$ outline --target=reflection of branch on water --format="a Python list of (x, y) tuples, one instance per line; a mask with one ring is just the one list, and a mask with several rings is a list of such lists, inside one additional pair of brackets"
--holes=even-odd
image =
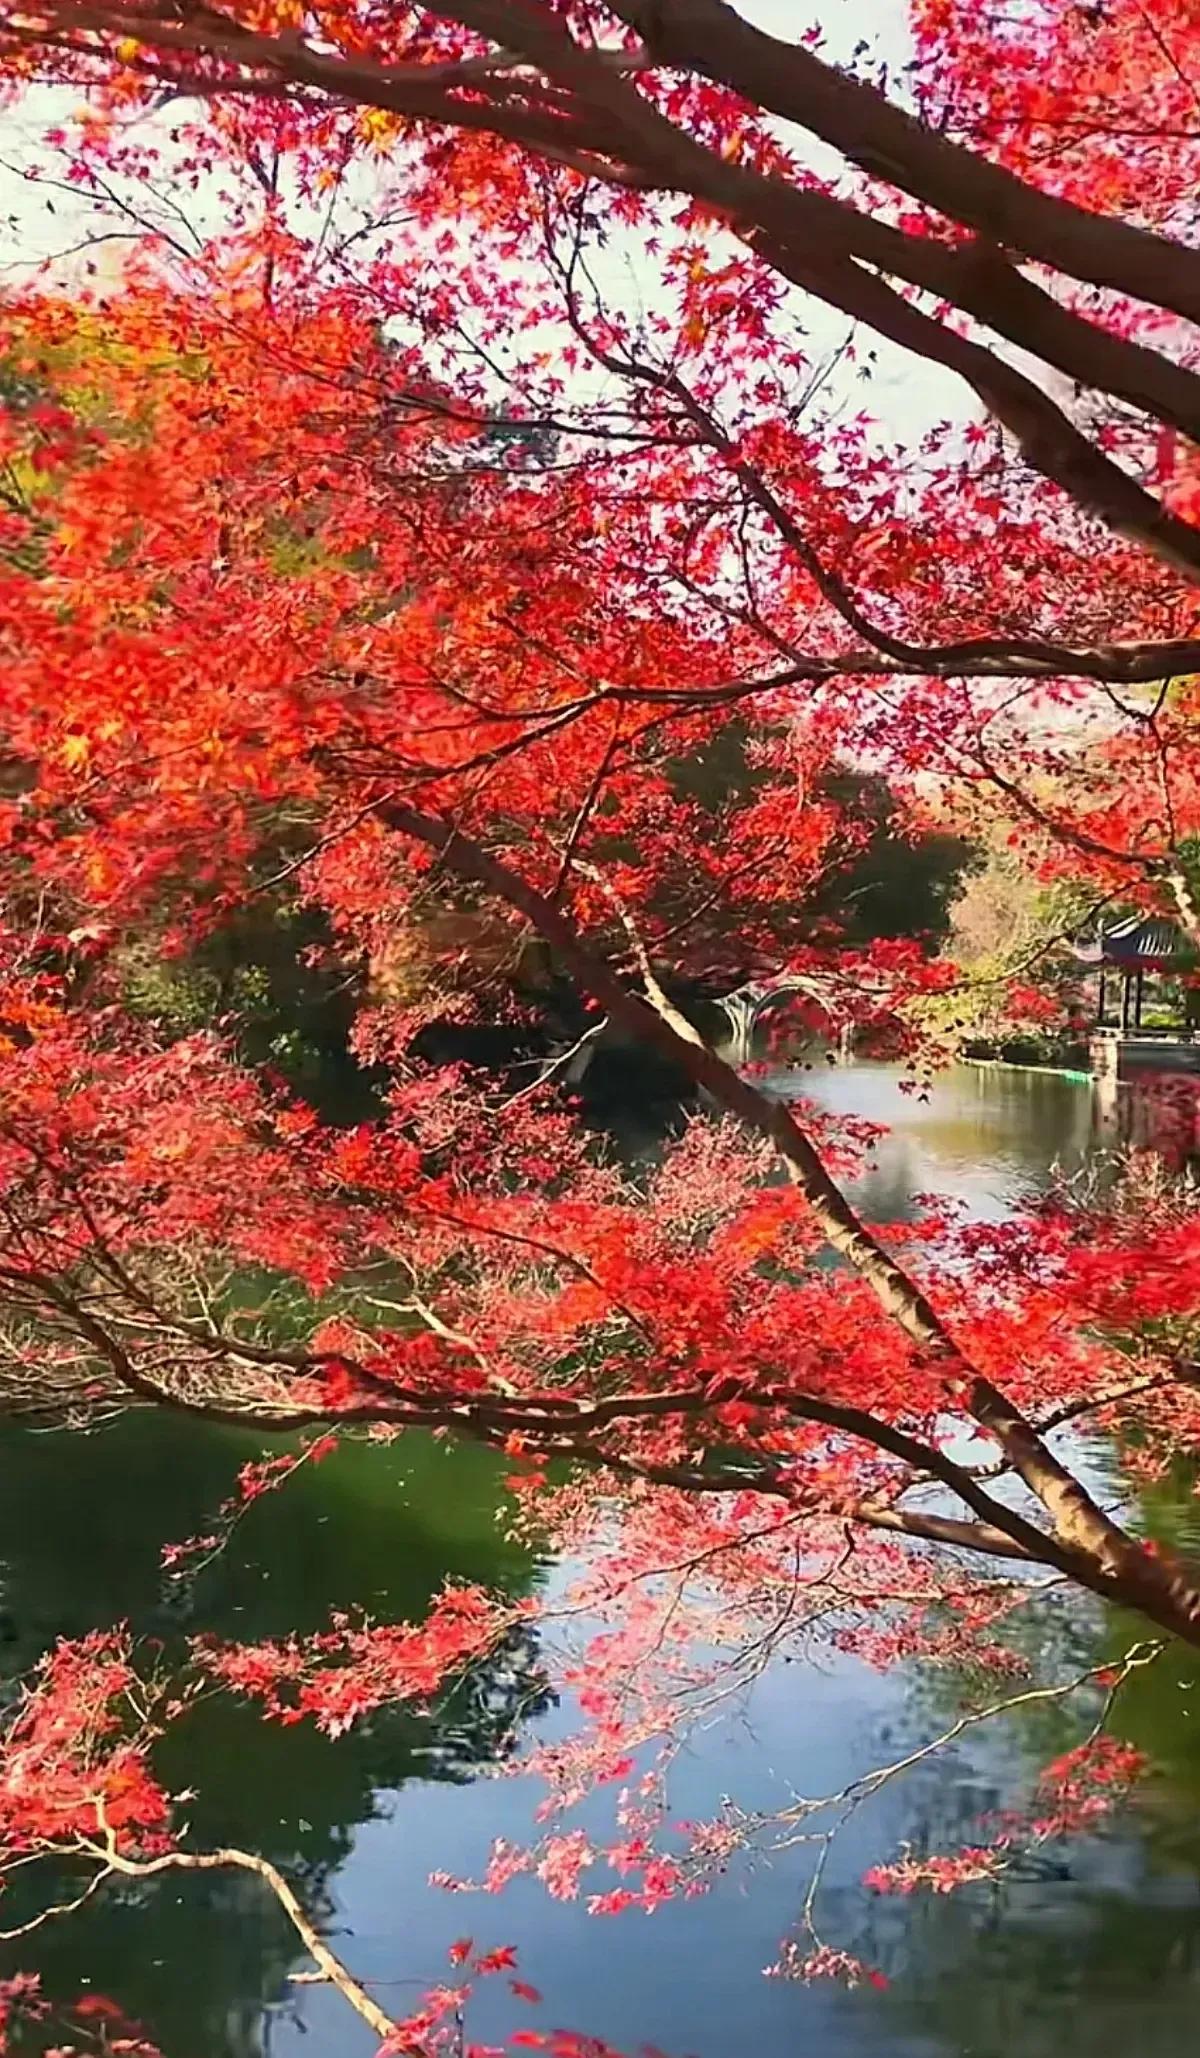
[(516, 1624), (509, 1628), (485, 1659), (469, 1667), (448, 1695), (431, 1710), (427, 1719), (436, 1728), (431, 1741), (411, 1747), (413, 1756), (421, 1759), (424, 1776), (461, 1784), (468, 1783), (482, 1767), (508, 1758), (517, 1747), (522, 1724), (548, 1711), (559, 1702), (540, 1657), (538, 1635), (532, 1625)]

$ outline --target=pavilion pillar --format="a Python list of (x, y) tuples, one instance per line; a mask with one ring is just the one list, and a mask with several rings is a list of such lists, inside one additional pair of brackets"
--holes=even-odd
[(1133, 977), (1128, 971), (1123, 974), (1121, 1014), (1121, 1028), (1123, 1034), (1128, 1035), (1131, 1031), (1133, 990)]
[(1143, 969), (1139, 966), (1136, 973), (1135, 984), (1135, 1030), (1140, 1033), (1142, 1024), (1144, 976)]
[(1107, 985), (1106, 970), (1102, 963), (1100, 970), (1097, 1019), (1097, 1026), (1102, 1028), (1105, 1024), (1107, 1001)]

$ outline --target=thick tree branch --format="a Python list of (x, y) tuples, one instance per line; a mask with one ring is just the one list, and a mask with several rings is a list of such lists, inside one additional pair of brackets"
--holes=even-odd
[(863, 169), (929, 205), (950, 220), (970, 226), (995, 246), (1014, 249), (1063, 273), (1200, 322), (1200, 255), (1146, 229), (1090, 211), (1029, 185), (1014, 174), (952, 141), (886, 100), (874, 87), (846, 75), (801, 46), (755, 28), (723, 0), (613, 0), (614, 11), (640, 33), (647, 48), (668, 64), (730, 86), (748, 100), (809, 130)]
[[(385, 1422), (401, 1427), (448, 1426), (498, 1446), (517, 1432), (547, 1456), (570, 1456), (630, 1476), (706, 1493), (751, 1490), (797, 1500), (785, 1466), (766, 1459), (749, 1469), (728, 1463), (711, 1467), (654, 1464), (614, 1451), (602, 1441), (606, 1431), (625, 1425), (715, 1415), (729, 1402), (762, 1411), (763, 1417), (816, 1423), (888, 1454), (910, 1470), (905, 1487), (936, 1481), (971, 1508), (977, 1520), (969, 1523), (863, 1499), (843, 1511), (874, 1526), (986, 1552), (1078, 1570), (1056, 1540), (992, 1497), (973, 1472), (948, 1458), (936, 1444), (868, 1412), (787, 1386), (731, 1382), (728, 1392), (708, 1384), (664, 1390), (624, 1391), (597, 1399), (557, 1393), (462, 1393), (451, 1386), (405, 1386), (344, 1353), (320, 1355), (284, 1346), (259, 1346), (156, 1314), (163, 1336), (199, 1346), (230, 1366), (235, 1390), (238, 1368), (261, 1368), (286, 1380), (301, 1376), (316, 1384), (331, 1362), (363, 1388), (362, 1399), (329, 1404), (317, 1393), (302, 1400), (286, 1391), (235, 1393), (213, 1380), (201, 1391), (141, 1368), (113, 1319), (101, 1320), (60, 1282), (45, 1279), (38, 1290), (110, 1369), (119, 1385), (138, 1401), (212, 1419), (282, 1431), (321, 1425), (348, 1427)], [(149, 1297), (135, 1291), (135, 1303), (144, 1315), (158, 1313)]]

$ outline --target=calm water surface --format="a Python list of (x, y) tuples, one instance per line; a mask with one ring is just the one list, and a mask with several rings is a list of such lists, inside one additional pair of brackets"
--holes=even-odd
[[(680, 2058), (1038, 2058), (1051, 2053), (1194, 2058), (1200, 2004), (1200, 1680), (1188, 1660), (1157, 1666), (1125, 1700), (1120, 1723), (1166, 1767), (1133, 1816), (1086, 1848), (1055, 1853), (1036, 1873), (941, 1901), (879, 1902), (856, 1884), (864, 1867), (908, 1841), (942, 1847), (971, 1836), (974, 1817), (1003, 1800), (1017, 1774), (1075, 1738), (1060, 1716), (1027, 1720), (913, 1774), (861, 1812), (835, 1853), (822, 1906), (823, 1932), (887, 1970), (887, 1992), (798, 1987), (760, 1977), (799, 1910), (808, 1861), (796, 1850), (684, 1907), (599, 1921), (520, 1879), (499, 1899), (450, 1897), (426, 1886), (431, 1869), (478, 1874), (496, 1835), (528, 1838), (536, 1792), (520, 1781), (487, 1777), (499, 1738), (536, 1675), (536, 1649), (516, 1647), (436, 1722), (391, 1714), (337, 1744), (213, 1703), (171, 1738), (170, 1780), (198, 1791), (191, 1813), (197, 1845), (229, 1841), (265, 1852), (296, 1878), (355, 1968), (399, 2014), (444, 1970), (447, 1944), (466, 1929), (482, 1944), (516, 1943), (523, 1974), (546, 1994), (537, 2025), (572, 2024), (632, 2051), (649, 2042)], [(229, 1433), (134, 1419), (91, 1439), (3, 1434), (0, 1543), (8, 1671), (20, 1670), (51, 1639), (123, 1618), (168, 1643), (186, 1628), (250, 1637), (321, 1625), (331, 1605), (360, 1604), (383, 1616), (416, 1615), (447, 1574), (527, 1592), (556, 1576), (504, 1539), (501, 1491), (490, 1455), (411, 1440), (391, 1450), (352, 1448), (255, 1507), (195, 1592), (186, 1624), (162, 1598), (160, 1545), (201, 1528), (252, 1444)], [(89, 1984), (114, 1994), (174, 2058), (355, 2058), (372, 2044), (340, 2002), (287, 1978), (301, 1964), (291, 1930), (252, 1879), (215, 1877), (116, 1891), (9, 1952), (65, 1999)], [(891, 1070), (859, 1068), (781, 1076), (777, 1086), (895, 1126), (858, 1194), (874, 1214), (898, 1217), (925, 1191), (954, 1194), (975, 1217), (998, 1218), (1044, 1184), (1054, 1162), (1079, 1162), (1092, 1134), (1091, 1088), (1051, 1077), (964, 1069), (945, 1076), (926, 1104), (901, 1095)], [(724, 1791), (751, 1805), (835, 1788), (896, 1746), (938, 1732), (958, 1706), (953, 1681), (881, 1678), (845, 1659), (818, 1670), (778, 1665), (744, 1705), (685, 1755), (674, 1794), (678, 1815), (711, 1812)], [(1128, 1625), (1066, 1610), (1027, 1630), (1056, 1677), (1132, 1640)], [(1142, 1502), (1148, 1528), (1187, 1540), (1197, 1505), (1183, 1489)], [(520, 2021), (503, 1993), (481, 1993), (469, 2034), (498, 2040)], [(570, 1711), (541, 1706), (528, 1721), (567, 1727)]]

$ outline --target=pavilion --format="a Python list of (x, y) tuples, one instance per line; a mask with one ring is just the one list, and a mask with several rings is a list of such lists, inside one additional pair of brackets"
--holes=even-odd
[(1181, 931), (1165, 918), (1134, 915), (1101, 927), (1089, 937), (1076, 940), (1074, 954), (1081, 966), (1099, 970), (1097, 1027), (1106, 1027), (1109, 984), (1119, 984), (1120, 1000), (1117, 1025), (1124, 1035), (1141, 1033), (1145, 977), (1196, 969), (1196, 954)]

